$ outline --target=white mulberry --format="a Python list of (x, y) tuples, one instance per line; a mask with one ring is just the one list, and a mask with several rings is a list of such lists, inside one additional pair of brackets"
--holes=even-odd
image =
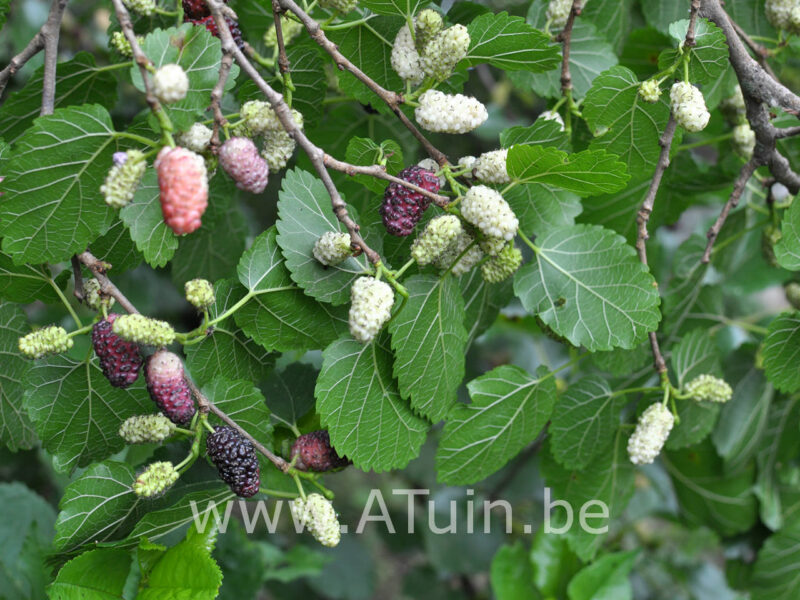
[(128, 444), (160, 443), (171, 436), (175, 429), (175, 425), (164, 415), (158, 413), (156, 414), (132, 416), (125, 420), (120, 427), (118, 433)]
[(559, 30), (565, 26), (572, 6), (572, 0), (550, 0), (546, 12), (546, 16), (552, 27)]
[(155, 0), (123, 0), (123, 4), (129, 9), (144, 16), (150, 16), (155, 12), (156, 6)]
[(354, 282), (351, 289), (351, 305), (349, 313), (349, 325), (352, 336), (357, 340), (363, 343), (370, 343), (379, 332), (391, 315), (391, 311), (394, 301), (394, 293), (391, 286), (370, 276), (362, 276)]
[(177, 64), (172, 63), (163, 65), (157, 69), (153, 77), (153, 92), (160, 102), (167, 103), (172, 103), (177, 102), (185, 98), (189, 88), (189, 79), (182, 67)]
[(466, 27), (462, 25), (455, 25), (440, 32), (429, 42), (425, 45), (420, 58), (420, 64), (425, 75), (440, 81), (447, 79), (452, 73), (457, 64), (467, 55), (470, 43), (470, 37)]
[(462, 232), (461, 221), (454, 215), (444, 215), (432, 219), (426, 226), (423, 232), (419, 234), (412, 245), (410, 254), (419, 265), (426, 265), (435, 262), (456, 240)]
[(465, 96), (460, 94), (448, 95), (436, 90), (428, 90), (419, 97), (419, 105), (415, 110), (415, 118), (422, 127), (433, 132), (456, 133), (466, 133), (473, 130), (485, 122), (488, 117), (488, 112), (483, 104), (475, 98)]
[(337, 11), (343, 14), (349, 13), (354, 10), (358, 3), (358, 0), (319, 0), (319, 5), (324, 8)]
[[(474, 239), (463, 230), (452, 245), (431, 264), (444, 271), (452, 266), (451, 272), (453, 275), (458, 276), (469, 271), (482, 259), (484, 255), (480, 247), (476, 244), (473, 245)], [(466, 251), (466, 252), (457, 263), (453, 264), (456, 259)]]
[(756, 141), (756, 137), (755, 133), (747, 122), (735, 126), (733, 130), (733, 145), (737, 152), (742, 156), (747, 159), (751, 157), (755, 147)]
[(204, 152), (208, 147), (213, 133), (211, 129), (201, 123), (194, 123), (187, 131), (177, 134), (176, 139), (179, 145), (195, 153), (200, 154)]
[(328, 266), (337, 265), (352, 256), (351, 243), (350, 235), (346, 233), (327, 231), (316, 240), (313, 250), (313, 254), (316, 260), (322, 264)]
[(421, 51), (443, 28), (443, 20), (441, 15), (433, 9), (424, 9), (418, 13), (415, 19), (415, 42), (417, 50)]
[(205, 309), (214, 304), (215, 298), (213, 285), (208, 280), (198, 278), (187, 281), (184, 286), (185, 296), (188, 302), (200, 310)]
[(697, 401), (709, 401), (719, 403), (725, 403), (731, 399), (733, 391), (730, 385), (722, 379), (713, 376), (709, 374), (704, 374), (695, 378), (685, 385), (685, 392)]
[(648, 407), (642, 414), (639, 419), (635, 430), (629, 439), (627, 449), (631, 462), (636, 465), (652, 463), (661, 451), (674, 424), (674, 418), (671, 412), (659, 402)]
[(341, 535), (341, 528), (334, 508), (331, 502), (317, 492), (308, 495), (307, 499), (295, 498), (290, 504), (290, 509), (296, 520), (307, 528), (319, 543), (330, 548), (338, 545)]
[(391, 60), (392, 67), (399, 76), (405, 81), (409, 82), (414, 85), (418, 85), (425, 78), (420, 63), (420, 56), (416, 48), (408, 25), (406, 24), (399, 31), (396, 36), (392, 47)]
[(501, 149), (484, 153), (479, 156), (475, 163), (474, 170), (474, 176), (479, 180), (487, 183), (500, 184), (505, 184), (510, 182), (510, 178), (507, 172), (507, 161), (508, 149)]
[(483, 234), (489, 237), (502, 238), (509, 241), (516, 235), (519, 224), (518, 220), (508, 204), (499, 192), (482, 185), (478, 185), (469, 189), (461, 203), (461, 211), (463, 218), (481, 230)]
[(706, 107), (704, 98), (702, 93), (698, 88), (687, 82), (676, 82), (672, 87), (670, 93), (670, 101), (672, 111), (678, 124), (689, 132), (698, 132), (705, 128), (711, 116)]
[(643, 100), (649, 103), (654, 103), (658, 101), (661, 94), (659, 82), (653, 79), (649, 79), (640, 84), (639, 90), (639, 94)]

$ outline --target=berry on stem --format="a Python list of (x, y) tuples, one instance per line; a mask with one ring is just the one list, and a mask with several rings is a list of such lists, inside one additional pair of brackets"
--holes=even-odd
[(331, 266), (339, 264), (351, 256), (352, 256), (351, 241), (350, 235), (346, 233), (327, 231), (321, 236), (316, 241), (312, 251), (313, 255), (317, 261), (326, 266)]
[(250, 441), (243, 437), (238, 431), (228, 426), (214, 426), (214, 433), (209, 434), (206, 440), (206, 448), (208, 456), (217, 468), (220, 477), (238, 497), (251, 497), (259, 491), (260, 483), (260, 468), (255, 449)]
[(436, 90), (431, 89), (422, 94), (418, 100), (419, 105), (415, 110), (415, 118), (420, 125), (428, 131), (448, 133), (466, 133), (475, 129), (488, 119), (488, 112), (485, 106), (477, 99), (460, 94), (448, 95)]
[(349, 465), (351, 461), (345, 457), (341, 457), (331, 445), (328, 430), (318, 430), (299, 436), (292, 446), (291, 455), (296, 469), (303, 471), (326, 472)]
[(154, 164), (157, 170), (160, 192), (160, 199), (165, 223), (178, 235), (191, 233), (201, 226), (201, 218), (207, 207), (208, 201), (208, 186), (206, 166), (202, 157), (184, 148), (178, 147), (164, 147), (160, 152)]
[(391, 311), (394, 301), (394, 292), (391, 286), (385, 282), (377, 280), (370, 276), (363, 276), (356, 280), (351, 287), (351, 305), (349, 313), (349, 326), (351, 334), (355, 339), (363, 343), (371, 342), (391, 316)]
[(134, 342), (124, 340), (113, 331), (113, 324), (121, 316), (113, 313), (94, 325), (92, 331), (92, 343), (102, 371), (113, 387), (125, 388), (133, 384), (138, 377), (143, 362), (138, 345)]
[(234, 137), (227, 140), (221, 147), (218, 155), (219, 163), (228, 175), (235, 181), (238, 188), (253, 193), (262, 193), (268, 182), (269, 168), (268, 164), (260, 155), (255, 145), (250, 139), (243, 137)]
[(118, 433), (128, 444), (160, 443), (171, 436), (175, 429), (175, 425), (164, 415), (157, 413), (158, 414), (132, 416), (126, 419), (120, 427)]
[[(398, 183), (392, 182), (386, 188), (380, 211), (384, 225), (390, 235), (403, 236), (410, 235), (425, 211), (429, 207), (431, 200), (427, 197)], [(404, 169), (398, 174), (399, 178), (423, 188), (433, 193), (439, 192), (440, 187), (439, 180), (434, 173), (417, 166), (412, 166)]]
[(100, 192), (104, 195), (105, 203), (114, 208), (121, 208), (127, 205), (133, 198), (140, 182), (146, 170), (147, 164), (143, 153), (137, 150), (131, 150), (114, 154), (114, 163), (107, 175), (103, 184), (100, 188)]
[(29, 358), (38, 359), (50, 354), (55, 354), (64, 352), (68, 350), (72, 347), (74, 342), (68, 335), (66, 330), (60, 326), (50, 325), (32, 332), (18, 339), (18, 347), (22, 354)]
[(724, 380), (709, 374), (704, 374), (695, 378), (685, 385), (685, 392), (696, 401), (709, 401), (719, 403), (724, 403), (729, 401), (732, 397), (733, 391), (730, 385)]
[(511, 240), (516, 234), (520, 223), (508, 204), (500, 193), (486, 186), (478, 185), (469, 189), (461, 203), (461, 211), (464, 219), (475, 226), (486, 236), (493, 238), (501, 238), (507, 241)]
[(417, 50), (408, 25), (406, 24), (399, 31), (396, 36), (392, 47), (391, 60), (392, 67), (399, 76), (405, 81), (409, 82), (413, 85), (418, 85), (424, 78), (424, 74), (421, 67), (420, 60), (420, 56)]
[(207, 280), (197, 278), (186, 282), (184, 287), (186, 300), (197, 308), (201, 310), (205, 309), (212, 305), (215, 301), (213, 285)]
[(674, 418), (671, 412), (659, 402), (648, 407), (642, 414), (639, 419), (635, 430), (629, 439), (627, 449), (631, 462), (636, 465), (652, 463), (661, 451), (674, 424)]
[(175, 354), (165, 350), (160, 350), (146, 359), (145, 366), (145, 377), (148, 391), (151, 397), (158, 407), (174, 424), (181, 425), (188, 423), (195, 414), (195, 407), (191, 392), (184, 376), (184, 369), (180, 358)]
[(175, 331), (167, 322), (150, 318), (140, 314), (129, 314), (116, 317), (110, 321), (113, 325), (113, 332), (124, 340), (158, 347), (168, 345), (175, 340)]
[(165, 461), (150, 464), (137, 478), (132, 487), (135, 494), (140, 497), (149, 498), (159, 495), (169, 488), (176, 482), (180, 475), (171, 462)]
[(412, 245), (410, 253), (413, 259), (420, 265), (425, 265), (433, 263), (438, 260), (457, 239), (463, 230), (460, 220), (454, 215), (444, 215), (431, 219), (423, 231), (419, 234)]
[(710, 119), (710, 114), (707, 109), (703, 95), (698, 88), (687, 82), (676, 82), (672, 87), (670, 93), (670, 102), (672, 111), (678, 124), (689, 132), (698, 132), (705, 128)]
[(172, 103), (177, 102), (185, 98), (189, 88), (189, 79), (182, 67), (177, 64), (171, 63), (163, 65), (157, 69), (153, 77), (153, 92), (159, 100), (164, 103)]
[(291, 512), (299, 523), (305, 526), (320, 544), (331, 548), (339, 544), (341, 536), (341, 528), (334, 508), (331, 502), (318, 493), (313, 493), (308, 495), (307, 499), (295, 498), (290, 505)]

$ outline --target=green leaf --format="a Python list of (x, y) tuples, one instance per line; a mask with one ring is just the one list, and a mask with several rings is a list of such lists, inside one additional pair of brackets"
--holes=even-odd
[[(156, 29), (147, 35), (141, 45), (143, 51), (158, 69), (161, 65), (176, 63), (183, 68), (189, 80), (190, 86), (185, 98), (177, 102), (162, 105), (176, 130), (186, 130), (203, 114), (208, 106), (211, 93), (218, 80), (219, 64), (222, 56), (220, 40), (212, 35), (204, 28), (187, 23), (178, 28)], [(130, 72), (133, 83), (140, 91), (144, 89), (139, 67), (134, 62)], [(226, 91), (232, 89), (240, 68), (234, 63), (231, 68), (225, 87)], [(150, 122), (155, 123), (155, 117), (151, 116)]]
[(662, 459), (672, 480), (682, 513), (690, 524), (709, 526), (727, 536), (745, 531), (753, 525), (756, 519), (756, 502), (752, 492), (752, 486), (754, 479), (754, 469), (752, 464), (736, 473), (725, 473), (723, 466), (723, 461), (716, 453), (710, 440), (706, 439), (701, 444), (685, 449), (662, 454)]
[(592, 2), (584, 4), (580, 19), (590, 21), (595, 25), (599, 33), (605, 36), (619, 55), (619, 53), (631, 27), (633, 0), (593, 0)]
[(52, 115), (39, 117), (18, 141), (5, 167), (6, 179), (0, 185), (6, 194), (0, 199), (0, 233), (3, 237), (3, 250), (12, 256), (15, 262), (39, 263), (60, 261), (86, 248), (87, 244), (108, 228), (113, 220), (113, 211), (105, 204), (99, 189), (111, 164), (115, 135), (110, 116), (104, 107), (97, 105), (85, 105), (56, 110)]
[(800, 348), (800, 313), (783, 313), (769, 324), (767, 337), (763, 340), (762, 351), (766, 375), (770, 382), (779, 390), (786, 393), (791, 393), (800, 389), (800, 371), (797, 359)]
[(389, 324), (392, 347), (395, 353), (394, 372), (401, 394), (409, 400), (414, 410), (434, 423), (442, 419), (456, 400), (456, 392), (463, 379), (467, 333), (463, 325), (464, 305), (457, 281), (452, 277), (440, 278), (434, 275), (414, 275), (403, 282), (410, 295), (407, 304)]
[(766, 526), (776, 532), (784, 523), (783, 511), (784, 505), (781, 495), (781, 484), (779, 470), (781, 466), (790, 462), (800, 449), (800, 437), (797, 436), (796, 427), (800, 413), (800, 400), (796, 398), (779, 398), (774, 400), (770, 406), (767, 425), (763, 437), (765, 443), (761, 444), (756, 457), (758, 472), (757, 482), (754, 491), (759, 500), (760, 517)]
[(722, 408), (719, 421), (712, 436), (712, 440), (719, 455), (724, 459), (726, 470), (737, 471), (745, 466), (758, 451), (767, 427), (769, 410), (773, 396), (773, 388), (767, 382), (761, 370), (752, 367), (735, 383), (733, 396)]
[(298, 169), (288, 171), (283, 180), (278, 203), (277, 240), (292, 278), (308, 295), (320, 301), (340, 305), (350, 302), (350, 288), (354, 280), (363, 275), (366, 267), (366, 258), (349, 258), (336, 266), (324, 266), (313, 257), (314, 245), (321, 235), (329, 231), (346, 232), (346, 228), (339, 222), (331, 208), (330, 197), (321, 181), (309, 173)]
[(522, 17), (512, 16), (505, 12), (496, 14), (488, 13), (475, 18), (467, 27), (470, 38), (470, 45), (467, 56), (464, 60), (467, 67), (485, 63), (506, 71), (544, 72), (557, 67), (560, 61), (558, 46), (553, 45), (547, 35), (528, 24)]
[[(386, 159), (386, 171), (391, 174), (397, 174), (404, 166), (402, 150), (397, 142), (393, 140), (385, 140), (379, 144), (368, 138), (354, 137), (348, 142), (345, 159), (348, 163), (357, 165), (366, 166), (377, 164), (382, 157)], [(372, 191), (382, 194), (386, 187), (386, 182), (367, 175), (355, 175), (354, 179)]]
[(462, 296), (464, 300), (464, 324), (469, 327), (467, 331), (467, 349), (474, 340), (494, 323), (502, 308), (506, 306), (513, 296), (513, 289), (511, 279), (497, 284), (489, 284), (483, 278), (479, 269), (473, 269), (458, 278)]
[(490, 573), (492, 590), (497, 600), (534, 600), (542, 597), (533, 586), (533, 576), (531, 563), (526, 550), (522, 543), (518, 541), (513, 545), (505, 545), (500, 548), (492, 560)]
[(615, 430), (619, 423), (620, 412), (625, 403), (625, 396), (614, 396), (604, 378), (596, 375), (589, 375), (570, 385), (566, 392), (558, 400), (549, 429), (551, 437), (551, 448), (554, 458), (566, 468), (581, 469), (585, 467), (599, 454), (605, 452), (613, 440)]
[[(718, 80), (729, 65), (728, 50), (725, 36), (721, 29), (706, 19), (697, 20), (695, 31), (697, 45), (692, 48), (689, 63), (689, 80), (696, 85), (706, 84)], [(686, 36), (689, 20), (684, 19), (673, 23), (669, 27), (669, 34), (675, 43), (682, 46)], [(666, 69), (681, 57), (677, 48), (663, 51), (659, 58), (659, 69)]]
[(23, 402), (23, 398), (32, 362), (23, 358), (18, 349), (18, 340), (30, 330), (24, 314), (19, 306), (0, 301), (0, 358), (3, 367), (0, 371), (0, 440), (12, 451), (32, 448), (37, 439)]
[(759, 552), (754, 568), (750, 592), (752, 600), (792, 600), (800, 596), (800, 579), (797, 575), (800, 564), (800, 522), (795, 522), (767, 539)]
[[(203, 386), (202, 391), (210, 400), (260, 442), (268, 447), (272, 447), (272, 425), (270, 419), (270, 412), (266, 405), (264, 395), (249, 381), (235, 381), (219, 375), (211, 382)], [(208, 420), (212, 425), (217, 424), (224, 425), (223, 421), (215, 415), (211, 415)]]
[(570, 225), (574, 225), (575, 217), (581, 213), (582, 207), (580, 197), (573, 192), (565, 191), (553, 186), (538, 184), (517, 185), (503, 195), (518, 218), (522, 232), (539, 233), (545, 232), (550, 228)]
[[(722, 375), (718, 350), (714, 340), (705, 329), (696, 329), (683, 337), (674, 347), (672, 355), (672, 372), (676, 374), (678, 387), (681, 388), (694, 378), (703, 374)], [(696, 444), (705, 438), (713, 430), (721, 407), (716, 403), (685, 400), (677, 403), (679, 421), (671, 432), (666, 444), (667, 449), (673, 450)]]
[(291, 78), (295, 89), (292, 94), (293, 108), (303, 113), (305, 129), (309, 129), (317, 124), (323, 113), (323, 103), (327, 86), (327, 81), (324, 68), (324, 62), (320, 54), (320, 50), (316, 43), (309, 39), (302, 39), (291, 42), (286, 49), (289, 62), (291, 66)]
[(199, 544), (196, 540), (187, 539), (167, 551), (150, 572), (146, 585), (137, 596), (137, 600), (162, 600), (166, 598), (190, 598), (194, 600), (212, 600), (216, 598), (222, 581), (222, 573), (217, 564), (211, 556), (208, 549)]
[(276, 229), (272, 227), (257, 238), (250, 249), (242, 255), (238, 268), (239, 280), (249, 291), (251, 298), (235, 315), (235, 321), (247, 335), (268, 350), (295, 351), (324, 347), (347, 329), (347, 318), (345, 310), (326, 306), (303, 294), (302, 290), (294, 284), (286, 267), (276, 240)]
[[(370, 78), (386, 89), (399, 91), (405, 88), (403, 81), (391, 66), (391, 53), (393, 41), (402, 24), (398, 18), (378, 17), (371, 19), (369, 23), (339, 31), (329, 31), (329, 39), (338, 45), (340, 51)], [(381, 112), (391, 114), (390, 110), (380, 98), (347, 70), (338, 72), (339, 84), (343, 93)], [(352, 132), (342, 143), (353, 136)]]
[(153, 267), (160, 267), (166, 265), (172, 258), (178, 246), (178, 238), (169, 227), (165, 224), (160, 202), (160, 193), (156, 170), (151, 168), (145, 174), (131, 202), (120, 211), (120, 218), (125, 224), (136, 247), (143, 255), (146, 262)]
[(573, 575), (580, 569), (581, 564), (578, 558), (570, 548), (564, 536), (550, 532), (545, 532), (544, 528), (539, 528), (534, 537), (530, 553), (530, 562), (532, 563), (534, 580), (536, 586), (546, 598), (566, 598), (566, 588)]
[[(274, 357), (248, 337), (234, 323), (232, 317), (217, 323), (212, 335), (207, 335), (200, 343), (184, 346), (187, 359), (187, 365), (195, 381), (201, 385), (208, 382), (219, 374), (235, 380), (260, 380), (274, 362)], [(221, 280), (214, 284), (216, 302), (209, 308), (209, 315), (212, 320), (224, 313), (244, 296), (244, 291), (235, 281)]]
[(668, 33), (670, 25), (674, 22), (685, 18), (687, 11), (687, 6), (680, 2), (674, 2), (670, 0), (645, 0), (642, 4), (642, 10), (646, 19), (648, 24), (655, 28), (662, 33)]
[(89, 362), (77, 362), (65, 355), (35, 361), (29, 372), (25, 401), (30, 418), (45, 449), (53, 455), (53, 467), (60, 472), (68, 472), (119, 451), (125, 446), (124, 440), (118, 435), (119, 426), (129, 416), (152, 412), (153, 404), (145, 392), (142, 378), (130, 388), (122, 389), (111, 386), (94, 359)]
[[(55, 79), (56, 87), (53, 107), (57, 109), (88, 103), (97, 103), (111, 110), (118, 100), (116, 80), (111, 69), (97, 66), (93, 55), (87, 52), (80, 52), (71, 59), (58, 64)], [(4, 101), (0, 115), (0, 136), (11, 144), (15, 143), (40, 115), (44, 67), (39, 67), (27, 81), (22, 89), (13, 93)]]
[(498, 470), (526, 446), (535, 440), (551, 416), (556, 398), (555, 380), (543, 367), (535, 378), (519, 367), (507, 365), (498, 367), (467, 384), (472, 403), (466, 405), (456, 404), (447, 416), (443, 435), (439, 443), (436, 458), (437, 480), (454, 485), (469, 484), (483, 479)]
[(11, 0), (0, 0), (0, 29), (5, 25), (7, 19), (8, 13), (10, 6)]
[(173, 504), (160, 510), (149, 510), (139, 521), (127, 537), (128, 541), (137, 542), (141, 537), (153, 541), (163, 538), (195, 521), (195, 517), (200, 520), (207, 518), (209, 523), (215, 524), (218, 515), (221, 523), (225, 519), (227, 503), (236, 498), (227, 486), (206, 483), (203, 490), (186, 494)]
[(645, 103), (638, 94), (639, 81), (632, 71), (624, 67), (618, 66), (603, 73), (594, 80), (592, 87), (586, 95), (582, 113), (588, 125), (597, 137), (590, 143), (590, 149), (603, 149), (618, 156), (627, 166), (630, 173), (650, 173), (654, 170), (660, 151), (658, 140), (667, 123), (670, 111), (665, 95), (656, 103)]
[(514, 289), (526, 310), (539, 317), (557, 333), (565, 337), (576, 346), (585, 345), (590, 351), (607, 350), (615, 347), (632, 348), (642, 341), (648, 332), (656, 330), (660, 317), (658, 307), (659, 299), (653, 278), (639, 261), (633, 248), (627, 245), (622, 237), (599, 226), (576, 225), (571, 227), (554, 228), (537, 240), (536, 259), (524, 265), (514, 277)]
[(361, 0), (361, 5), (377, 14), (392, 16), (412, 17), (417, 13), (422, 0)]
[(570, 155), (554, 148), (547, 148), (536, 145), (520, 145), (511, 147), (508, 153), (507, 164), (508, 174), (514, 182), (525, 184), (536, 183), (555, 186), (582, 196), (588, 196), (617, 191), (624, 188), (629, 178), (624, 164), (618, 161), (617, 157), (602, 151), (585, 151)]
[(0, 483), (0, 503), (2, 503), (5, 518), (0, 523), (0, 538), (4, 539), (0, 552), (0, 588), (7, 600), (23, 600), (45, 597), (45, 587), (53, 578), (46, 564), (46, 557), (52, 551), (51, 544), (54, 530), (55, 514), (53, 507), (49, 503), (19, 482), (13, 483)]
[(569, 600), (630, 600), (633, 596), (632, 588), (628, 577), (638, 553), (637, 549), (632, 551), (609, 554), (601, 557), (590, 565), (583, 568), (571, 581), (568, 587), (568, 594)]
[(133, 269), (141, 264), (143, 257), (136, 247), (127, 228), (121, 219), (117, 219), (105, 234), (92, 243), (91, 248), (93, 254), (103, 261), (112, 265), (114, 275)]
[(69, 561), (59, 572), (55, 580), (47, 589), (49, 600), (109, 600), (122, 597), (125, 584), (130, 570), (132, 557), (129, 551), (109, 548), (88, 551)]
[(350, 458), (359, 469), (381, 471), (403, 468), (418, 454), (425, 439), (428, 423), (414, 414), (402, 398), (392, 375), (392, 356), (388, 348), (388, 341), (385, 336), (366, 345), (350, 339), (340, 339), (324, 349), (322, 370), (317, 380), (315, 393), (321, 424), (328, 428), (332, 443), (340, 453)]
[(271, 416), (278, 422), (290, 426), (296, 425), (306, 414), (314, 408), (314, 390), (318, 374), (317, 370), (309, 364), (292, 363), (285, 370), (273, 372), (263, 385), (262, 389), (267, 400), (267, 404), (272, 412)]
[(247, 220), (236, 204), (237, 190), (231, 178), (215, 177), (210, 182), (209, 196), (212, 200), (202, 219), (202, 226), (191, 235), (179, 237), (179, 246), (171, 262), (172, 279), (178, 287), (182, 287), (188, 280), (199, 277), (214, 281), (235, 275), (238, 258), (245, 249), (245, 242), (249, 232)]
[[(618, 59), (612, 48), (602, 35), (598, 34), (594, 24), (578, 19), (574, 25), (571, 39), (569, 63), (573, 89), (573, 96), (578, 99), (584, 98), (598, 76), (618, 63)], [(557, 98), (561, 96), (560, 68), (547, 71), (549, 72), (538, 74), (521, 73), (512, 75), (512, 79), (518, 87), (529, 88), (539, 95), (548, 98)]]
[[(610, 521), (602, 521), (595, 518), (586, 522), (593, 528), (603, 528), (621, 515), (634, 492), (634, 468), (629, 459), (626, 448), (627, 440), (620, 427), (609, 451), (599, 455), (585, 469), (579, 470), (564, 469), (553, 458), (548, 446), (542, 454), (541, 470), (547, 484), (551, 489), (551, 499), (567, 501), (577, 515), (586, 502), (597, 501), (607, 504)], [(564, 535), (573, 551), (584, 561), (590, 561), (600, 548), (607, 534), (594, 532), (583, 528), (578, 522), (574, 524)], [(551, 512), (552, 527), (559, 531), (564, 525), (565, 511), (555, 507)], [(598, 511), (589, 505), (589, 515)]]
[(131, 466), (113, 460), (94, 464), (67, 486), (59, 503), (60, 512), (55, 525), (56, 535), (53, 544), (57, 550), (70, 551), (90, 542), (100, 542), (113, 539), (126, 518), (133, 510), (137, 502), (137, 498), (131, 488), (135, 475)]
[(531, 126), (514, 126), (504, 130), (500, 134), (500, 140), (502, 148), (509, 148), (515, 145), (530, 144), (552, 147), (569, 152), (571, 148), (570, 138), (559, 123), (554, 120), (549, 120), (542, 118), (537, 118)]
[(783, 215), (781, 228), (782, 232), (782, 236), (778, 243), (774, 245), (775, 256), (780, 266), (791, 271), (800, 271), (800, 203), (792, 203), (789, 208)]

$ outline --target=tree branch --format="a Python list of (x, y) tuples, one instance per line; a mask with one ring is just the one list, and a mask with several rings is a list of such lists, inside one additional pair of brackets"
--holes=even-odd
[(281, 95), (265, 82), (258, 71), (236, 45), (232, 38), (228, 26), (223, 17), (223, 6), (221, 0), (207, 0), (207, 4), (215, 20), (223, 47), (233, 56), (243, 71), (253, 80), (270, 103), (283, 127), (306, 153), (330, 196), (333, 211), (341, 223), (345, 225), (350, 235), (352, 243), (361, 248), (372, 264), (381, 262), (380, 255), (366, 244), (359, 232), (359, 227), (348, 214), (346, 205), (324, 165), (324, 151), (311, 142), (295, 122), (290, 109)]
[(373, 80), (341, 53), (336, 45), (328, 39), (318, 23), (292, 0), (276, 0), (282, 8), (295, 14), (304, 26), (311, 37), (319, 45), (332, 57), (337, 66), (341, 70), (345, 69), (351, 73), (386, 103), (392, 111), (425, 149), (429, 156), (442, 166), (448, 163), (447, 156), (431, 144), (400, 108), (403, 99), (401, 95), (386, 89)]
[(571, 47), (571, 38), (575, 20), (582, 13), (582, 8), (583, 0), (573, 0), (569, 15), (563, 29), (558, 35), (556, 39), (562, 42), (562, 62), (560, 82), (563, 95), (571, 95), (572, 86), (572, 82), (569, 63)]
[(68, 0), (53, 0), (47, 20), (19, 54), (13, 57), (9, 63), (0, 73), (0, 97), (13, 74), (14, 75), (32, 58), (44, 49), (46, 54), (42, 107), (42, 115), (53, 113), (53, 108), (55, 89), (55, 66), (57, 62), (57, 48), (63, 14)]
[(232, 55), (223, 48), (223, 53), (219, 70), (218, 80), (211, 93), (211, 106), (214, 117), (213, 131), (211, 141), (212, 148), (216, 149), (220, 144), (219, 129), (227, 125), (227, 121), (221, 109), (221, 103), (225, 87), (233, 60)]
[(128, 313), (135, 314), (139, 312), (136, 308), (105, 274), (111, 268), (110, 264), (98, 259), (89, 250), (77, 255), (77, 259), (91, 271), (100, 284), (101, 293), (113, 297)]
[(737, 205), (744, 191), (747, 182), (758, 167), (758, 161), (754, 156), (742, 167), (738, 176), (734, 183), (733, 189), (730, 196), (716, 220), (707, 233), (708, 241), (703, 255), (701, 259), (701, 263), (709, 263), (713, 246), (729, 214)]

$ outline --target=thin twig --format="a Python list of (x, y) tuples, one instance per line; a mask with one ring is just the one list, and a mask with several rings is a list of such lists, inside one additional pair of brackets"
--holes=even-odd
[(712, 226), (708, 229), (707, 236), (708, 240), (701, 262), (706, 263), (710, 262), (711, 254), (714, 244), (730, 212), (737, 206), (746, 186), (747, 182), (758, 167), (758, 161), (754, 156), (742, 167), (738, 176), (734, 183), (733, 189), (730, 196), (719, 215)]
[(800, 126), (793, 127), (777, 129), (775, 133), (775, 139), (781, 139), (798, 135), (800, 135)]
[(278, 0), (272, 0), (272, 6), (274, 23), (278, 48), (278, 65), (280, 73), (285, 76), (290, 71), (290, 64), (286, 52), (284, 39), (282, 31), (281, 15), (282, 9)]
[(74, 279), (74, 296), (81, 302), (83, 302), (85, 298), (83, 277), (82, 274), (81, 262), (78, 255), (72, 255), (71, 262)]
[(211, 93), (211, 106), (214, 117), (213, 131), (211, 141), (212, 148), (216, 149), (220, 144), (219, 130), (227, 125), (227, 121), (221, 109), (221, 103), (225, 87), (233, 60), (232, 55), (223, 48), (223, 53), (219, 68), (218, 79)]
[(431, 158), (443, 166), (448, 163), (446, 155), (435, 147), (408, 118), (400, 107), (403, 101), (402, 96), (395, 92), (385, 89), (367, 75), (339, 51), (337, 46), (328, 39), (318, 23), (292, 0), (277, 0), (282, 8), (293, 13), (302, 23), (313, 40), (331, 56), (339, 69), (348, 71), (352, 74), (384, 101), (403, 124), (421, 144)]
[(233, 56), (243, 71), (253, 80), (270, 103), (284, 129), (306, 153), (330, 196), (333, 212), (347, 229), (351, 237), (352, 243), (361, 248), (372, 264), (381, 262), (380, 255), (367, 244), (359, 233), (360, 228), (349, 215), (345, 204), (323, 162), (324, 151), (312, 143), (295, 122), (291, 110), (284, 100), (283, 96), (266, 83), (257, 70), (234, 42), (227, 24), (223, 16), (221, 0), (206, 0), (216, 23), (222, 44)]
[(769, 74), (773, 79), (777, 80), (777, 77), (767, 61), (770, 52), (763, 46), (755, 42), (728, 14), (728, 19), (734, 29), (738, 35), (753, 52), (756, 56), (759, 63), (768, 75)]
[(51, 115), (54, 110), (56, 87), (56, 77), (58, 57), (58, 48), (62, 18), (68, 0), (54, 0), (50, 10), (49, 17), (42, 29), (44, 40), (44, 50), (45, 56), (43, 74), (43, 82), (41, 115)]
[(385, 167), (376, 164), (368, 166), (355, 165), (338, 160), (327, 154), (323, 156), (323, 163), (328, 167), (350, 175), (361, 174), (396, 183), (413, 190), (429, 198), (438, 206), (443, 207), (450, 203), (450, 199), (446, 196), (433, 193), (417, 185), (394, 176), (387, 173)]
[(570, 12), (564, 27), (562, 31), (556, 36), (557, 41), (562, 42), (562, 61), (561, 76), (560, 80), (561, 84), (562, 94), (566, 96), (571, 94), (572, 87), (572, 83), (569, 63), (571, 47), (571, 40), (573, 28), (575, 20), (582, 12), (582, 8), (583, 0), (573, 0)]
[(128, 313), (135, 314), (139, 312), (136, 308), (106, 275), (106, 272), (111, 268), (110, 264), (100, 260), (88, 250), (76, 256), (78, 260), (89, 269), (100, 284), (100, 289), (102, 293), (115, 299)]
[[(57, 47), (60, 28), (64, 10), (68, 0), (54, 0), (49, 13), (47, 20), (19, 54), (13, 57), (6, 67), (0, 71), (0, 96), (1, 96), (11, 77), (17, 73), (27, 62), (41, 51), (46, 48), (49, 40), (55, 39), (55, 46)], [(51, 100), (54, 95), (48, 89), (46, 98), (43, 90), (43, 108), (46, 100), (51, 105)], [(50, 78), (52, 82), (52, 90), (54, 91), (55, 78), (53, 73)], [(50, 52), (50, 57), (54, 56), (55, 52)], [(49, 114), (53, 111), (51, 107), (50, 112), (41, 114)], [(54, 62), (57, 57), (51, 58)], [(44, 81), (47, 82), (47, 76)]]
[(257, 440), (203, 394), (193, 380), (189, 377), (185, 376), (188, 385), (196, 399), (200, 408), (201, 412), (211, 412), (250, 441), (256, 450), (262, 454), (282, 472), (287, 473), (290, 467), (289, 463), (282, 458), (276, 455)]

